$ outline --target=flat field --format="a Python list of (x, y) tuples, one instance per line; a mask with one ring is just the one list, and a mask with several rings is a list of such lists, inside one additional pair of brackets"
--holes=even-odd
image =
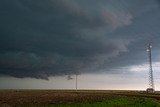
[(77, 90), (79, 91), (73, 90), (0, 90), (0, 107), (28, 107), (32, 106), (33, 107), (105, 107), (154, 107), (160, 107), (160, 92), (156, 92), (151, 94), (148, 94), (144, 91), (133, 91), (113, 90)]

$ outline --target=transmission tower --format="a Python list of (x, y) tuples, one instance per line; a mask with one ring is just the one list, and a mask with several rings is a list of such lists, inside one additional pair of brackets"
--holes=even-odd
[(149, 88), (147, 88), (147, 92), (154, 92), (154, 84), (153, 75), (152, 62), (152, 49), (151, 51), (152, 47), (150, 43), (147, 48), (148, 55), (149, 63)]

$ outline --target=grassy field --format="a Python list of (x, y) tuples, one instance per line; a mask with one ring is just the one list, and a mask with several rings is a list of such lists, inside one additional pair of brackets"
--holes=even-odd
[(77, 90), (79, 91), (71, 90), (1, 90), (0, 93), (0, 107), (48, 107), (160, 107), (160, 93), (158, 92), (152, 94), (148, 94), (144, 91), (128, 91), (104, 90)]
[(115, 97), (110, 99), (100, 101), (92, 102), (85, 103), (73, 104), (65, 104), (53, 105), (49, 104), (51, 105), (46, 105), (46, 107), (160, 107), (160, 102), (157, 101), (152, 99), (146, 98), (140, 97), (142, 98), (136, 97), (131, 97), (121, 96), (117, 96), (119, 97)]

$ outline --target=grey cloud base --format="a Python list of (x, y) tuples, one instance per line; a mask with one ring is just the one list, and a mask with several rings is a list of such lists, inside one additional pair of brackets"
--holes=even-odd
[[(1, 0), (0, 3), (0, 53), (0, 75), (8, 75), (20, 78), (28, 77), (46, 79), (50, 76), (73, 74), (77, 72), (83, 73), (90, 72), (92, 73), (101, 71), (109, 73), (120, 73), (122, 70), (111, 70), (117, 67), (121, 67), (144, 63), (145, 61), (144, 53), (145, 47), (151, 39), (151, 42), (157, 43), (160, 39), (156, 35), (160, 33), (157, 29), (160, 25), (160, 23), (156, 22), (160, 18), (159, 11), (159, 4), (156, 0), (151, 1), (147, 0), (140, 3), (136, 1), (126, 1), (122, 0), (114, 2), (109, 0), (100, 0), (102, 1), (90, 0), (87, 1), (83, 0), (46, 0), (48, 1), (40, 0), (16, 0), (12, 1), (8, 0)], [(146, 4), (144, 11), (140, 10), (137, 11), (135, 7), (140, 8), (144, 2)], [(154, 39), (152, 33), (154, 32), (156, 33)], [(145, 22), (148, 26), (142, 26)], [(148, 21), (152, 19), (153, 23)], [(146, 16), (144, 20), (144, 16)]]

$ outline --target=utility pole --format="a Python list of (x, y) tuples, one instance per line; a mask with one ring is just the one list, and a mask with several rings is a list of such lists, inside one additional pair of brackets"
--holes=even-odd
[(77, 90), (77, 72), (76, 74), (76, 92)]

